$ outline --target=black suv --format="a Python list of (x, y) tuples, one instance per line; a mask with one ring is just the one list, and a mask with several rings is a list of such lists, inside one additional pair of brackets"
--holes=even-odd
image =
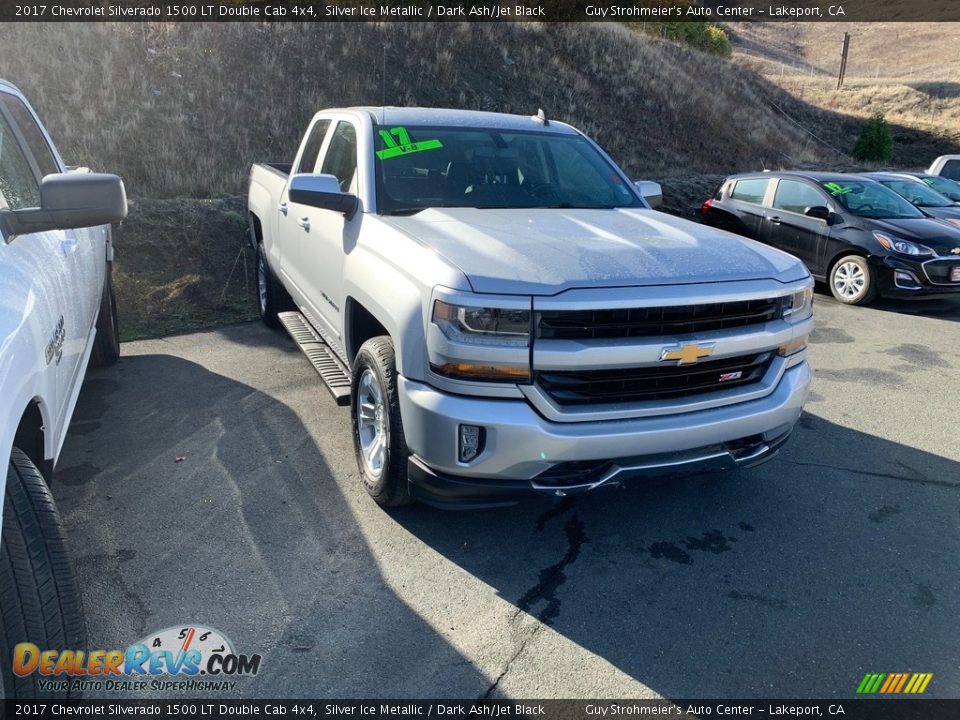
[(826, 281), (834, 297), (845, 304), (864, 304), (879, 294), (896, 297), (960, 296), (960, 229), (944, 221), (930, 218), (895, 192), (868, 178), (854, 175), (802, 172), (767, 172), (732, 176), (726, 179), (714, 197), (705, 202), (700, 210), (703, 223), (755, 239), (800, 257), (817, 280)]

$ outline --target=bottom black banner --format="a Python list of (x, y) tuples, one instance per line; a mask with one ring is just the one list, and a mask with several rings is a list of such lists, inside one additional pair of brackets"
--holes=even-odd
[(682, 718), (686, 719), (747, 717), (754, 718), (841, 718), (845, 720), (937, 720), (960, 719), (960, 700), (908, 699), (856, 699), (812, 700), (710, 700), (706, 699), (662, 700), (346, 700), (132, 700), (4, 701), (4, 718), (88, 717), (227, 718), (267, 717), (352, 718), (375, 720), (425, 718), (546, 718), (550, 720), (611, 720), (615, 718)]

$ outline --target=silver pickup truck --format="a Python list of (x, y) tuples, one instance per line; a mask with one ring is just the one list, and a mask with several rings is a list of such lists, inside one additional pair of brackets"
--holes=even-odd
[(438, 506), (497, 505), (537, 492), (560, 496), (621, 483), (629, 478), (751, 466), (767, 460), (788, 437), (803, 408), (811, 377), (805, 350), (812, 324), (812, 278), (800, 260), (759, 244), (652, 210), (640, 191), (597, 144), (573, 127), (544, 117), (412, 108), (346, 108), (317, 113), (291, 165), (259, 164), (252, 167), (249, 196), (250, 237), (257, 251), (259, 307), (266, 324), (283, 325), (306, 353), (339, 403), (350, 406), (359, 474), (374, 500), (388, 507), (416, 498)]

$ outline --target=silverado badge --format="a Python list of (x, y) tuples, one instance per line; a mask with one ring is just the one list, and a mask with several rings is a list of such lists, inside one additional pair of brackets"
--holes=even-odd
[(61, 315), (55, 328), (51, 339), (47, 345), (45, 351), (45, 355), (47, 366), (55, 359), (58, 366), (62, 358), (63, 350), (63, 346), (65, 339), (65, 325), (63, 316)]
[(956, 255), (960, 255), (960, 247), (955, 247), (950, 251), (951, 253)]
[(701, 359), (710, 356), (714, 349), (714, 343), (690, 343), (688, 344), (680, 344), (673, 346), (663, 348), (660, 357), (660, 361), (676, 361), (677, 366), (696, 364)]

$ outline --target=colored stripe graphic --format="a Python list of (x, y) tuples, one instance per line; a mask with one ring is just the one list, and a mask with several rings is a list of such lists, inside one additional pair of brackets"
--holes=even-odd
[(866, 695), (871, 695), (877, 691), (880, 687), (880, 684), (886, 676), (886, 673), (867, 673), (860, 682), (860, 686), (857, 688), (857, 692)]
[(901, 692), (908, 678), (908, 673), (901, 673), (901, 677), (896, 687), (893, 692), (897, 693)]
[(887, 693), (891, 691), (891, 687), (896, 684), (899, 679), (899, 674), (894, 673), (889, 675), (879, 691), (881, 693)]
[(856, 689), (856, 694), (923, 694), (933, 677), (933, 673), (866, 673)]

